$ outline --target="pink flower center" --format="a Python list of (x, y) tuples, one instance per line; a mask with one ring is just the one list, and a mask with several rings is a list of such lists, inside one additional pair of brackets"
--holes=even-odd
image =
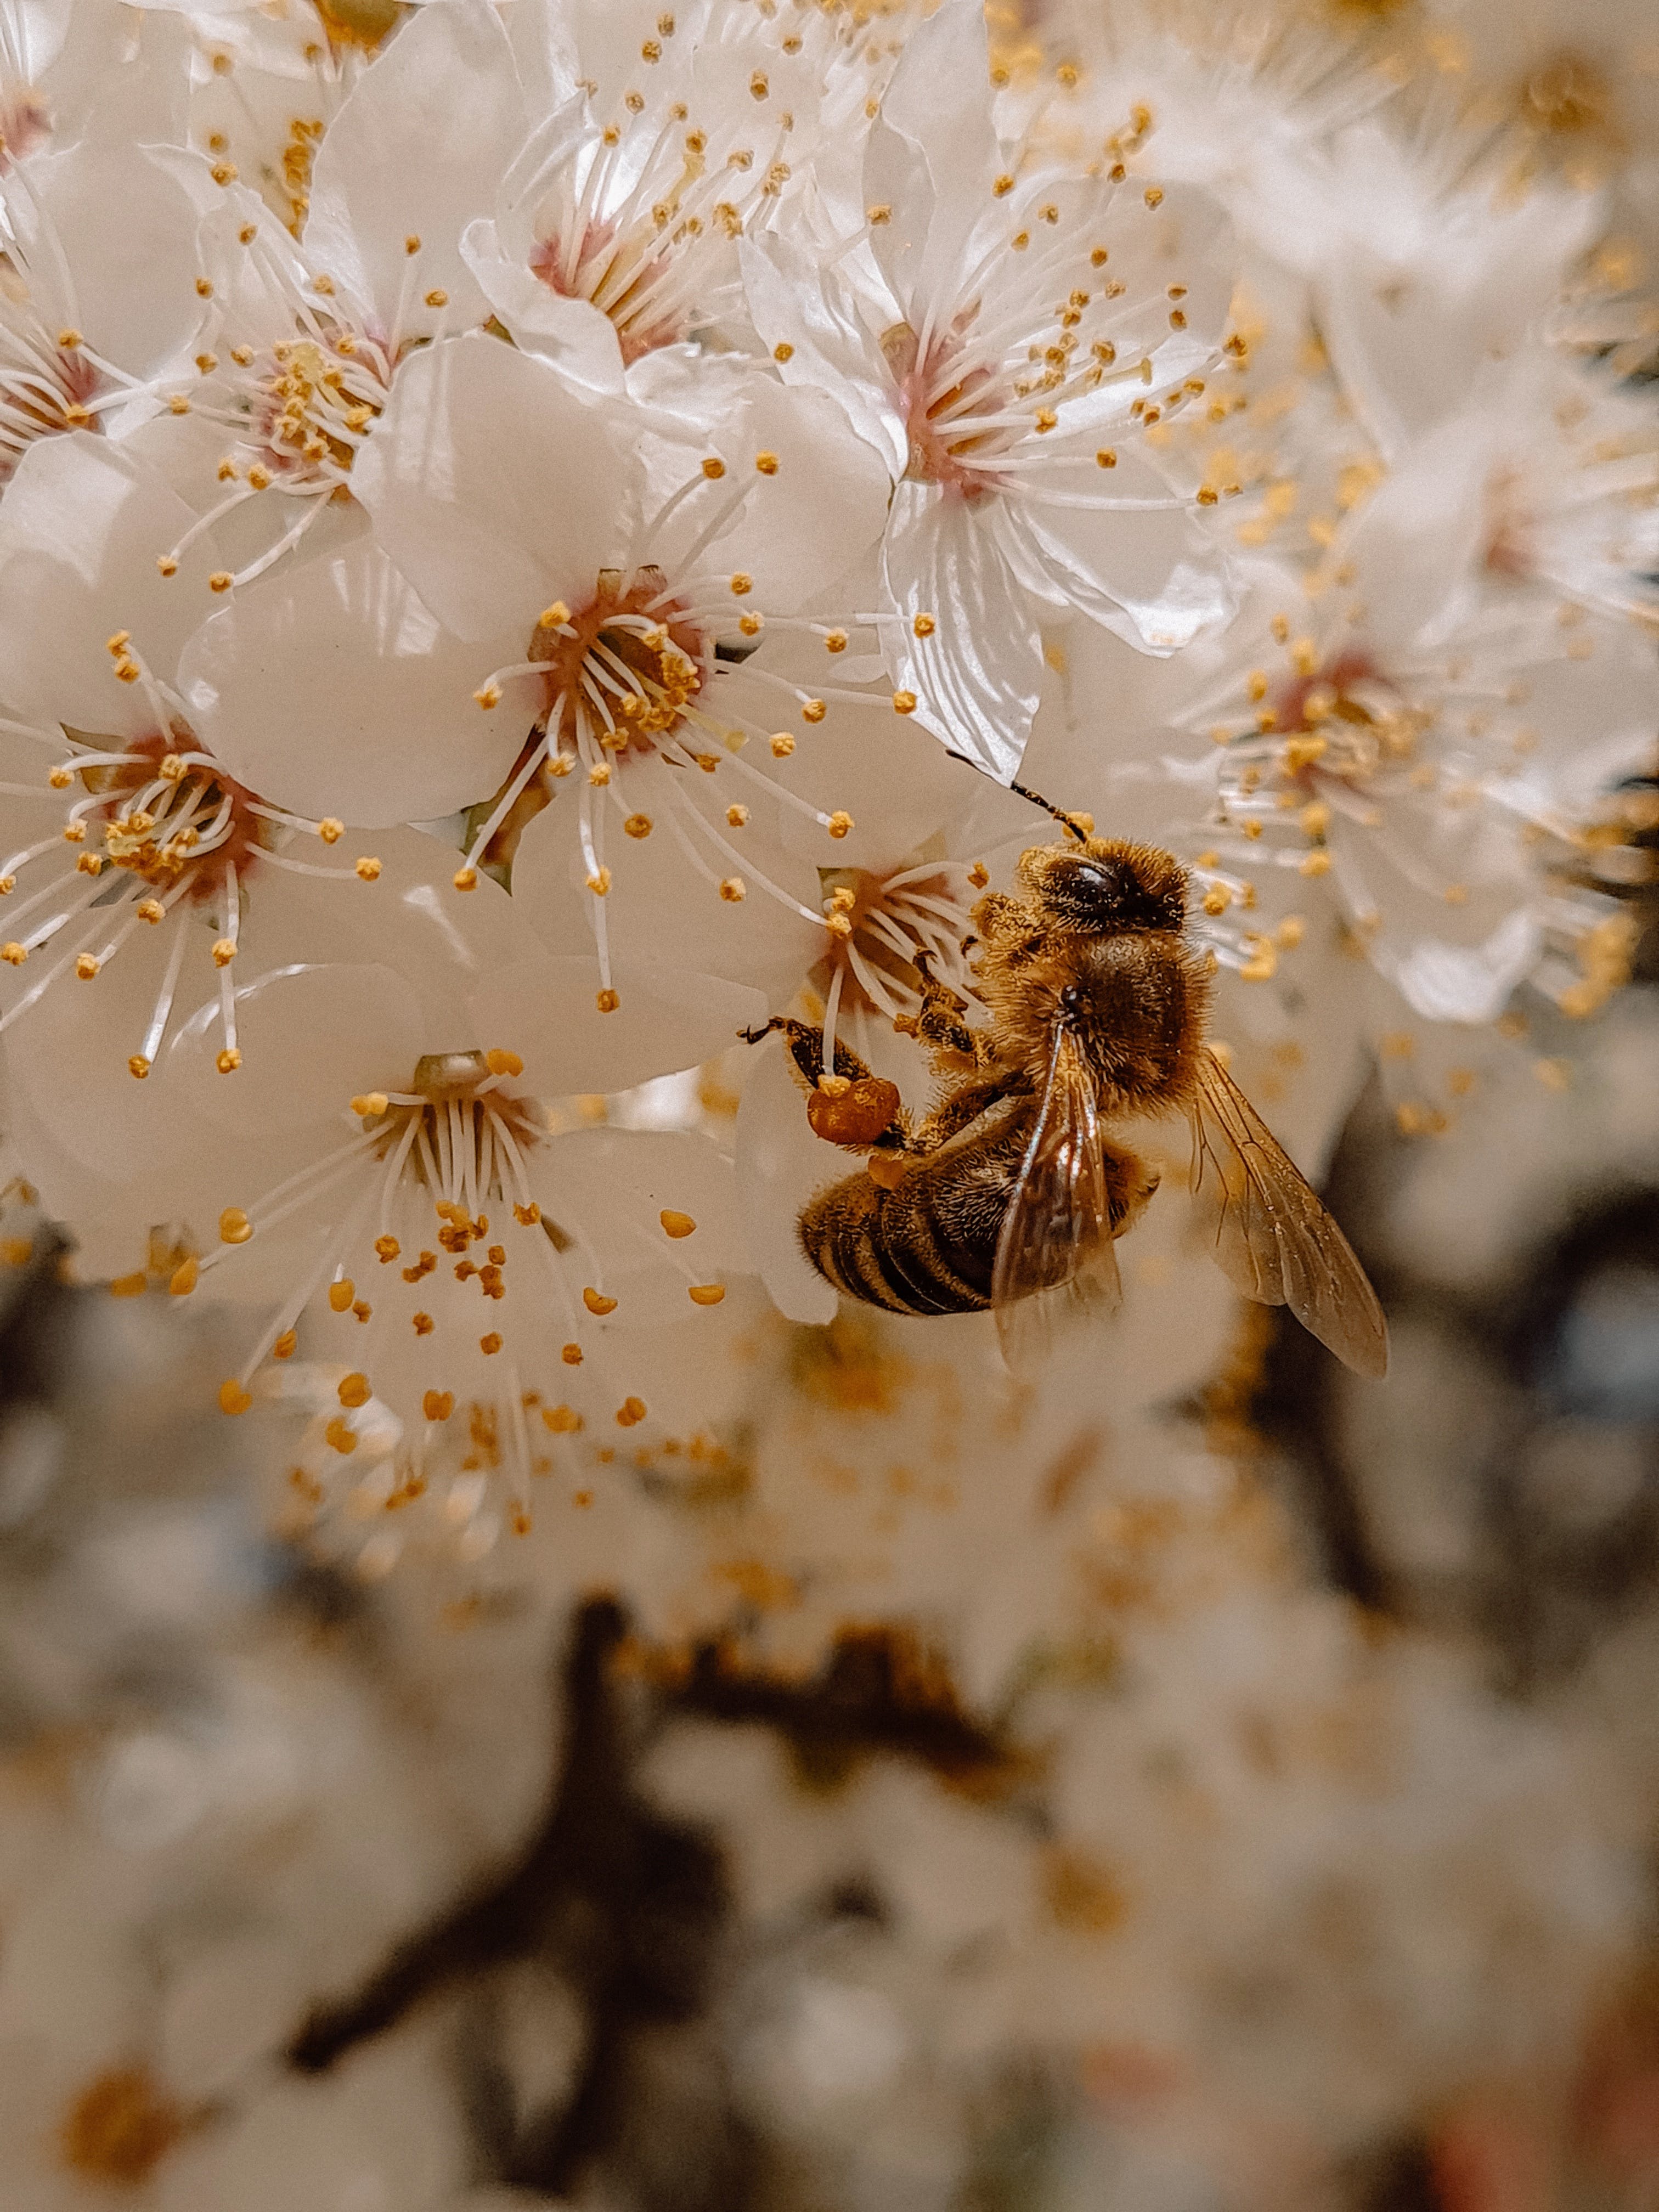
[(908, 441), (908, 477), (941, 485), (970, 501), (979, 501), (1003, 489), (998, 465), (1006, 459), (1017, 433), (999, 420), (1012, 402), (994, 370), (971, 359), (963, 343), (963, 326), (972, 317), (959, 317), (950, 332), (931, 338), (924, 354), (914, 331), (902, 323), (887, 332), (880, 342), (896, 386)]

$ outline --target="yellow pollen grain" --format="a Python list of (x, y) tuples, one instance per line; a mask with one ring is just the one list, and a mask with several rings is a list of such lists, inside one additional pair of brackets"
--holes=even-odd
[(697, 1227), (695, 1218), (687, 1213), (672, 1209), (665, 1209), (659, 1214), (659, 1221), (665, 1234), (671, 1238), (678, 1241), (690, 1236)]
[(580, 1346), (573, 1342), (565, 1344), (561, 1349), (561, 1358), (563, 1364), (574, 1366), (582, 1364), (584, 1355)]
[(216, 966), (222, 968), (229, 964), (234, 958), (237, 948), (234, 943), (228, 938), (222, 938), (215, 941), (211, 950), (211, 956)]
[(734, 596), (745, 596), (753, 589), (753, 578), (745, 572), (734, 572), (730, 580), (730, 589)]
[(478, 688), (473, 694), (476, 703), (485, 711), (491, 711), (500, 703), (502, 695), (500, 686), (492, 682)]
[(508, 1048), (495, 1048), (486, 1053), (486, 1064), (490, 1074), (516, 1079), (523, 1073), (524, 1064), (521, 1056)]
[(479, 1350), (487, 1356), (493, 1356), (501, 1350), (504, 1340), (499, 1333), (489, 1332), (479, 1339)]
[(343, 1278), (330, 1285), (328, 1291), (328, 1304), (334, 1312), (343, 1314), (351, 1308), (355, 1297), (355, 1285), (351, 1278)]
[(237, 1415), (247, 1411), (252, 1401), (251, 1396), (238, 1380), (231, 1378), (222, 1383), (218, 1395), (219, 1404), (222, 1411), (228, 1414)]
[(454, 1404), (453, 1394), (430, 1389), (422, 1396), (422, 1415), (429, 1422), (441, 1422), (447, 1419), (453, 1412)]
[(331, 1448), (343, 1455), (349, 1455), (356, 1450), (359, 1439), (343, 1415), (336, 1415), (330, 1419), (325, 1430), (325, 1438)]
[[(142, 1270), (132, 1274), (112, 1279), (108, 1285), (110, 1294), (116, 1297), (127, 1297), (143, 1295), (148, 1288), (148, 1278)], [(226, 1411), (239, 1411), (244, 1408), (226, 1407)], [(222, 1391), (220, 1403), (223, 1404)]]
[(605, 1316), (616, 1310), (617, 1302), (615, 1298), (608, 1297), (594, 1288), (586, 1286), (581, 1293), (584, 1304), (589, 1312), (598, 1316)]
[(826, 703), (822, 698), (809, 698), (803, 704), (801, 708), (802, 719), (810, 724), (816, 725), (824, 720), (828, 710)]
[(400, 1256), (401, 1247), (396, 1237), (387, 1234), (376, 1238), (374, 1247), (377, 1257), (382, 1265), (391, 1264)]
[(757, 454), (755, 464), (757, 471), (763, 476), (771, 477), (777, 474), (780, 465), (779, 456), (771, 451), (762, 451)]
[(383, 1092), (375, 1091), (355, 1096), (350, 1102), (350, 1110), (360, 1116), (372, 1117), (382, 1115), (387, 1110), (388, 1102), (387, 1095)]
[(562, 600), (556, 600), (543, 611), (538, 619), (539, 626), (556, 629), (569, 623), (571, 611)]
[(148, 1077), (151, 1067), (151, 1062), (141, 1054), (130, 1056), (127, 1063), (130, 1074), (137, 1079), (143, 1079)]
[(691, 1302), (701, 1307), (712, 1307), (722, 1303), (726, 1294), (726, 1287), (720, 1284), (688, 1285), (688, 1295)]
[(620, 1003), (619, 996), (614, 988), (604, 988), (596, 994), (595, 1005), (599, 1012), (607, 1013), (617, 1011)]
[(448, 294), (441, 288), (435, 288), (424, 295), (424, 302), (427, 307), (433, 309), (441, 309), (448, 305)]
[(729, 903), (739, 903), (746, 897), (746, 885), (741, 877), (732, 876), (722, 880), (720, 884), (720, 894), (722, 900)]
[(187, 1296), (195, 1289), (198, 1278), (198, 1264), (195, 1256), (187, 1256), (174, 1270), (169, 1280), (169, 1293), (175, 1297)]
[(793, 356), (794, 349), (792, 344), (786, 342), (781, 342), (773, 348), (773, 359), (781, 364), (787, 363)]
[(717, 456), (710, 456), (702, 462), (702, 474), (710, 481), (717, 481), (723, 477), (726, 472), (726, 464)]
[(832, 839), (840, 840), (845, 838), (855, 825), (852, 816), (843, 810), (836, 810), (830, 817), (826, 826), (830, 836)]
[(373, 1394), (368, 1378), (362, 1372), (353, 1372), (343, 1378), (337, 1386), (337, 1397), (341, 1406), (349, 1409), (356, 1409), (366, 1404)]
[(170, 555), (157, 556), (156, 566), (159, 573), (164, 578), (170, 578), (178, 573), (179, 562)]
[(572, 1434), (579, 1432), (584, 1425), (581, 1415), (567, 1404), (542, 1408), (541, 1417), (546, 1428), (556, 1434)]
[(611, 875), (609, 867), (602, 866), (586, 877), (586, 888), (598, 897), (607, 895), (611, 886)]
[(652, 817), (643, 813), (635, 813), (626, 817), (623, 824), (624, 832), (631, 838), (641, 841), (650, 835), (653, 826)]
[(796, 741), (793, 735), (787, 732), (775, 732), (769, 738), (769, 748), (774, 757), (781, 759), (789, 757), (796, 749)]
[(371, 855), (365, 855), (358, 858), (355, 864), (354, 872), (363, 882), (373, 882), (378, 880), (382, 872), (382, 864), (379, 859)]
[(612, 780), (611, 766), (604, 762), (596, 762), (588, 769), (588, 781), (591, 787), (607, 787)]
[(624, 1427), (637, 1425), (646, 1418), (647, 1410), (643, 1401), (636, 1396), (629, 1395), (615, 1416), (618, 1425)]
[(892, 696), (892, 706), (895, 713), (902, 716), (907, 716), (915, 712), (918, 704), (916, 695), (907, 690), (895, 690)]
[(1096, 456), (1097, 465), (1103, 469), (1111, 469), (1116, 467), (1118, 457), (1115, 449), (1109, 447), (1097, 450)]
[(234, 583), (233, 574), (226, 571), (217, 571), (210, 575), (209, 580), (210, 589), (216, 594), (222, 594), (229, 590)]
[(75, 965), (75, 973), (80, 980), (93, 980), (100, 971), (100, 963), (94, 955), (83, 953), (77, 957)]
[(343, 822), (334, 817), (323, 817), (317, 825), (317, 834), (322, 842), (331, 846), (343, 836), (344, 826)]

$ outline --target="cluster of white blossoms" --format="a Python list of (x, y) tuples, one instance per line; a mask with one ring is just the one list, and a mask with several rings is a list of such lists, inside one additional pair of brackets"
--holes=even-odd
[(966, 989), (972, 902), (1054, 826), (1009, 784), (1168, 846), (1192, 869), (1193, 926), (1221, 972), (1218, 1023), (1307, 1157), (1335, 1127), (1367, 1036), (1436, 1075), (1402, 1110), (1432, 1128), (1474, 1081), (1482, 1042), (1588, 1013), (1623, 976), (1629, 782), (1652, 764), (1659, 426), (1640, 368), (1652, 343), (1584, 76), (1507, 126), (1464, 93), (1446, 42), (1388, 11), (1281, 16), (949, 0), (303, 0), (247, 9), (8, 0), (0, 15), (0, 1013), (8, 1144), (86, 1280), (227, 1304), (245, 1347), (223, 1407), (276, 1397), (305, 1419), (290, 1476), (297, 1521), (342, 1517), (365, 1571), (391, 1565), (411, 1528), (471, 1559), (550, 1501), (580, 1508), (632, 1450), (699, 1449), (766, 1287), (793, 1319), (827, 1321), (836, 1301), (794, 1249), (796, 1190), (848, 1170), (808, 1129), (775, 1042), (752, 1054), (736, 1036), (786, 1011), (821, 1020), (912, 1091), (927, 1080), (914, 1030), (923, 967)]

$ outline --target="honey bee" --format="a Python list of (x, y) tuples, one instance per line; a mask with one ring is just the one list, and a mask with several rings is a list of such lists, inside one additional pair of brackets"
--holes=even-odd
[(1134, 1117), (1187, 1115), (1194, 1135), (1190, 1190), (1213, 1256), (1237, 1290), (1256, 1302), (1283, 1304), (1349, 1367), (1370, 1376), (1386, 1371), (1387, 1328), (1375, 1293), (1344, 1235), (1206, 1043), (1210, 974), (1187, 928), (1187, 873), (1172, 856), (1150, 846), (1088, 836), (1073, 818), (1026, 792), (1066, 825), (1069, 842), (1027, 849), (1018, 864), (1019, 894), (986, 893), (972, 909), (975, 990), (989, 1023), (970, 1027), (968, 1002), (936, 977), (924, 955), (921, 1012), (908, 1026), (930, 1054), (939, 1089), (933, 1107), (918, 1121), (903, 1109), (896, 1087), (837, 1042), (833, 1071), (823, 1066), (823, 1030), (783, 1016), (746, 1035), (750, 1042), (781, 1030), (816, 1133), (845, 1149), (867, 1152), (866, 1167), (815, 1194), (799, 1217), (800, 1246), (816, 1270), (842, 1294), (910, 1316), (993, 1310), (1011, 1365), (1023, 1369), (1042, 1352), (1059, 1310), (1109, 1308), (1121, 1294), (1114, 1243), (1139, 1218), (1158, 1185), (1158, 1172), (1108, 1132)]

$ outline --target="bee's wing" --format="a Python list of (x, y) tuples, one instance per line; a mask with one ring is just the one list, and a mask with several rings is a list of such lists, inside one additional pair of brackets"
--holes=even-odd
[(1101, 1132), (1093, 1086), (1076, 1040), (1063, 1024), (1054, 1031), (1041, 1099), (1000, 1234), (993, 1274), (992, 1303), (1006, 1358), (1015, 1373), (1030, 1372), (1046, 1355), (1059, 1322), (1111, 1310), (1120, 1303), (1121, 1284), (1111, 1234)]
[(1206, 1048), (1200, 1052), (1199, 1091), (1193, 1110), (1193, 1196), (1211, 1238), (1214, 1258), (1237, 1289), (1253, 1300), (1269, 1304), (1286, 1304), (1303, 1324), (1352, 1370), (1381, 1377), (1388, 1364), (1388, 1334), (1381, 1308), (1363, 1269), (1339, 1227), (1216, 1057)]

